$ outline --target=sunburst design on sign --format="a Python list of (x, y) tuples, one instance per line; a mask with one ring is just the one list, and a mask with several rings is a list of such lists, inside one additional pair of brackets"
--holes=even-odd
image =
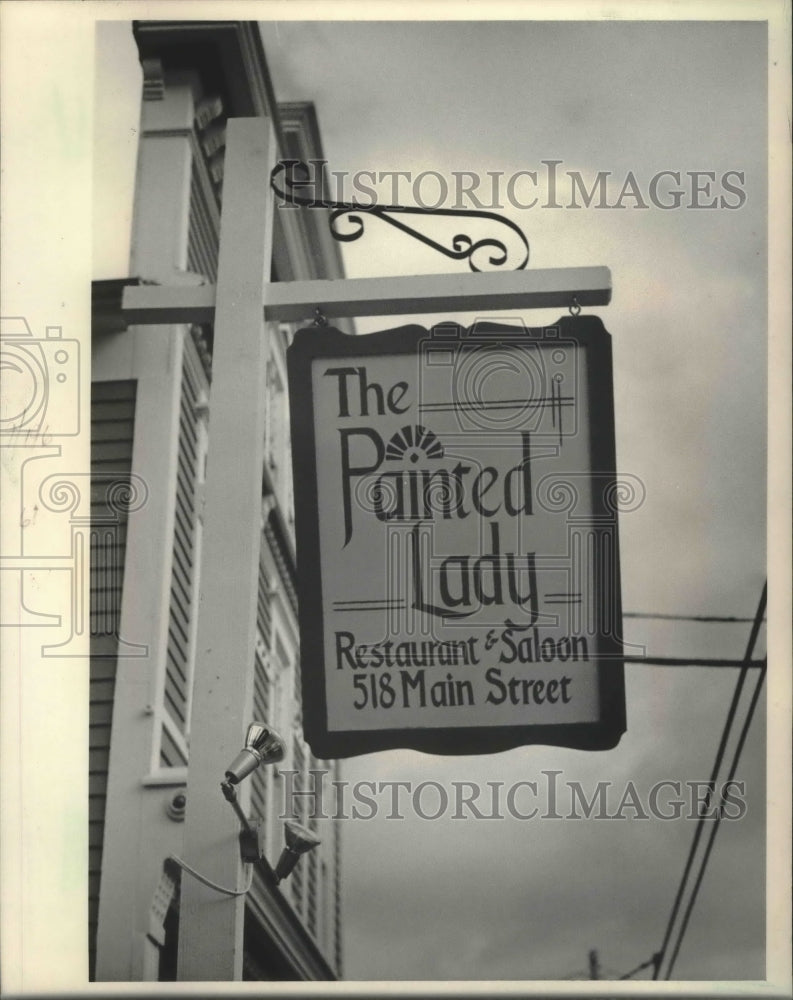
[(443, 457), (444, 451), (442, 444), (435, 433), (421, 425), (406, 425), (391, 437), (386, 448), (386, 459), (395, 461), (407, 457), (413, 464), (420, 460), (422, 453), (427, 458), (435, 459)]

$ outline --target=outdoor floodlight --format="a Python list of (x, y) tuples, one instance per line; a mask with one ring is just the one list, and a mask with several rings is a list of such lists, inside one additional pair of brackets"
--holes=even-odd
[(229, 767), (225, 772), (226, 779), (232, 785), (236, 785), (263, 763), (276, 763), (284, 759), (285, 749), (283, 741), (274, 729), (260, 722), (254, 721), (248, 728), (245, 740), (245, 745)]
[(285, 833), (286, 845), (281, 854), (274, 872), (277, 882), (284, 880), (290, 875), (301, 855), (306, 853), (318, 846), (322, 842), (312, 832), (296, 823), (289, 821), (285, 823)]

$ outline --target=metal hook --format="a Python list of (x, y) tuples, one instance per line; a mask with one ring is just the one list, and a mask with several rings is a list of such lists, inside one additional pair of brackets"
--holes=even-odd
[(576, 296), (573, 296), (569, 307), (569, 311), (572, 316), (578, 316), (581, 311), (581, 306), (578, 301)]
[(317, 327), (324, 327), (328, 325), (327, 320), (320, 308), (316, 307), (314, 311), (314, 317), (313, 325)]

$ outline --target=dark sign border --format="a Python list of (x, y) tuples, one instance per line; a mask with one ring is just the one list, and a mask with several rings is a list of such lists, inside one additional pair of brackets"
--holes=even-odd
[[(304, 736), (316, 758), (327, 759), (343, 758), (382, 750), (408, 748), (429, 753), (453, 755), (493, 753), (524, 745), (536, 744), (602, 751), (616, 746), (626, 728), (623, 651), (620, 637), (598, 633), (598, 647), (604, 655), (597, 664), (601, 717), (598, 722), (477, 727), (397, 728), (386, 730), (328, 731), (325, 683), (324, 643), (314, 408), (311, 368), (315, 358), (335, 359), (352, 356), (418, 353), (419, 344), (432, 336), (431, 331), (414, 324), (366, 335), (352, 336), (326, 326), (299, 330), (287, 352), (294, 487)], [(609, 528), (600, 529), (612, 539), (613, 627), (621, 637), (622, 623), (617, 511), (605, 506), (605, 496), (613, 496), (616, 472), (611, 337), (597, 316), (565, 316), (550, 326), (530, 329), (527, 335), (547, 343), (570, 339), (587, 352), (587, 375), (592, 468), (606, 488), (593, 491), (594, 518), (605, 518)], [(520, 332), (520, 327), (479, 321), (475, 334)], [(600, 575), (596, 570), (593, 581), (598, 588)]]

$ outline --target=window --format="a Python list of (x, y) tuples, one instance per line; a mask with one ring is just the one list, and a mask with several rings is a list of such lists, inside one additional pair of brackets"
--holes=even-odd
[(284, 519), (290, 526), (293, 522), (293, 509), (291, 451), (287, 383), (284, 351), (292, 333), (286, 326), (271, 327), (271, 349), (266, 372), (267, 397), (266, 402), (266, 440), (265, 451), (267, 468), (273, 485), (274, 492)]
[(184, 336), (178, 431), (176, 482), (174, 501), (174, 524), (166, 664), (162, 696), (162, 726), (159, 756), (159, 768), (183, 767), (187, 764), (190, 714), (195, 657), (199, 571), (202, 533), (201, 514), (207, 442), (207, 406), (208, 386), (192, 338)]

